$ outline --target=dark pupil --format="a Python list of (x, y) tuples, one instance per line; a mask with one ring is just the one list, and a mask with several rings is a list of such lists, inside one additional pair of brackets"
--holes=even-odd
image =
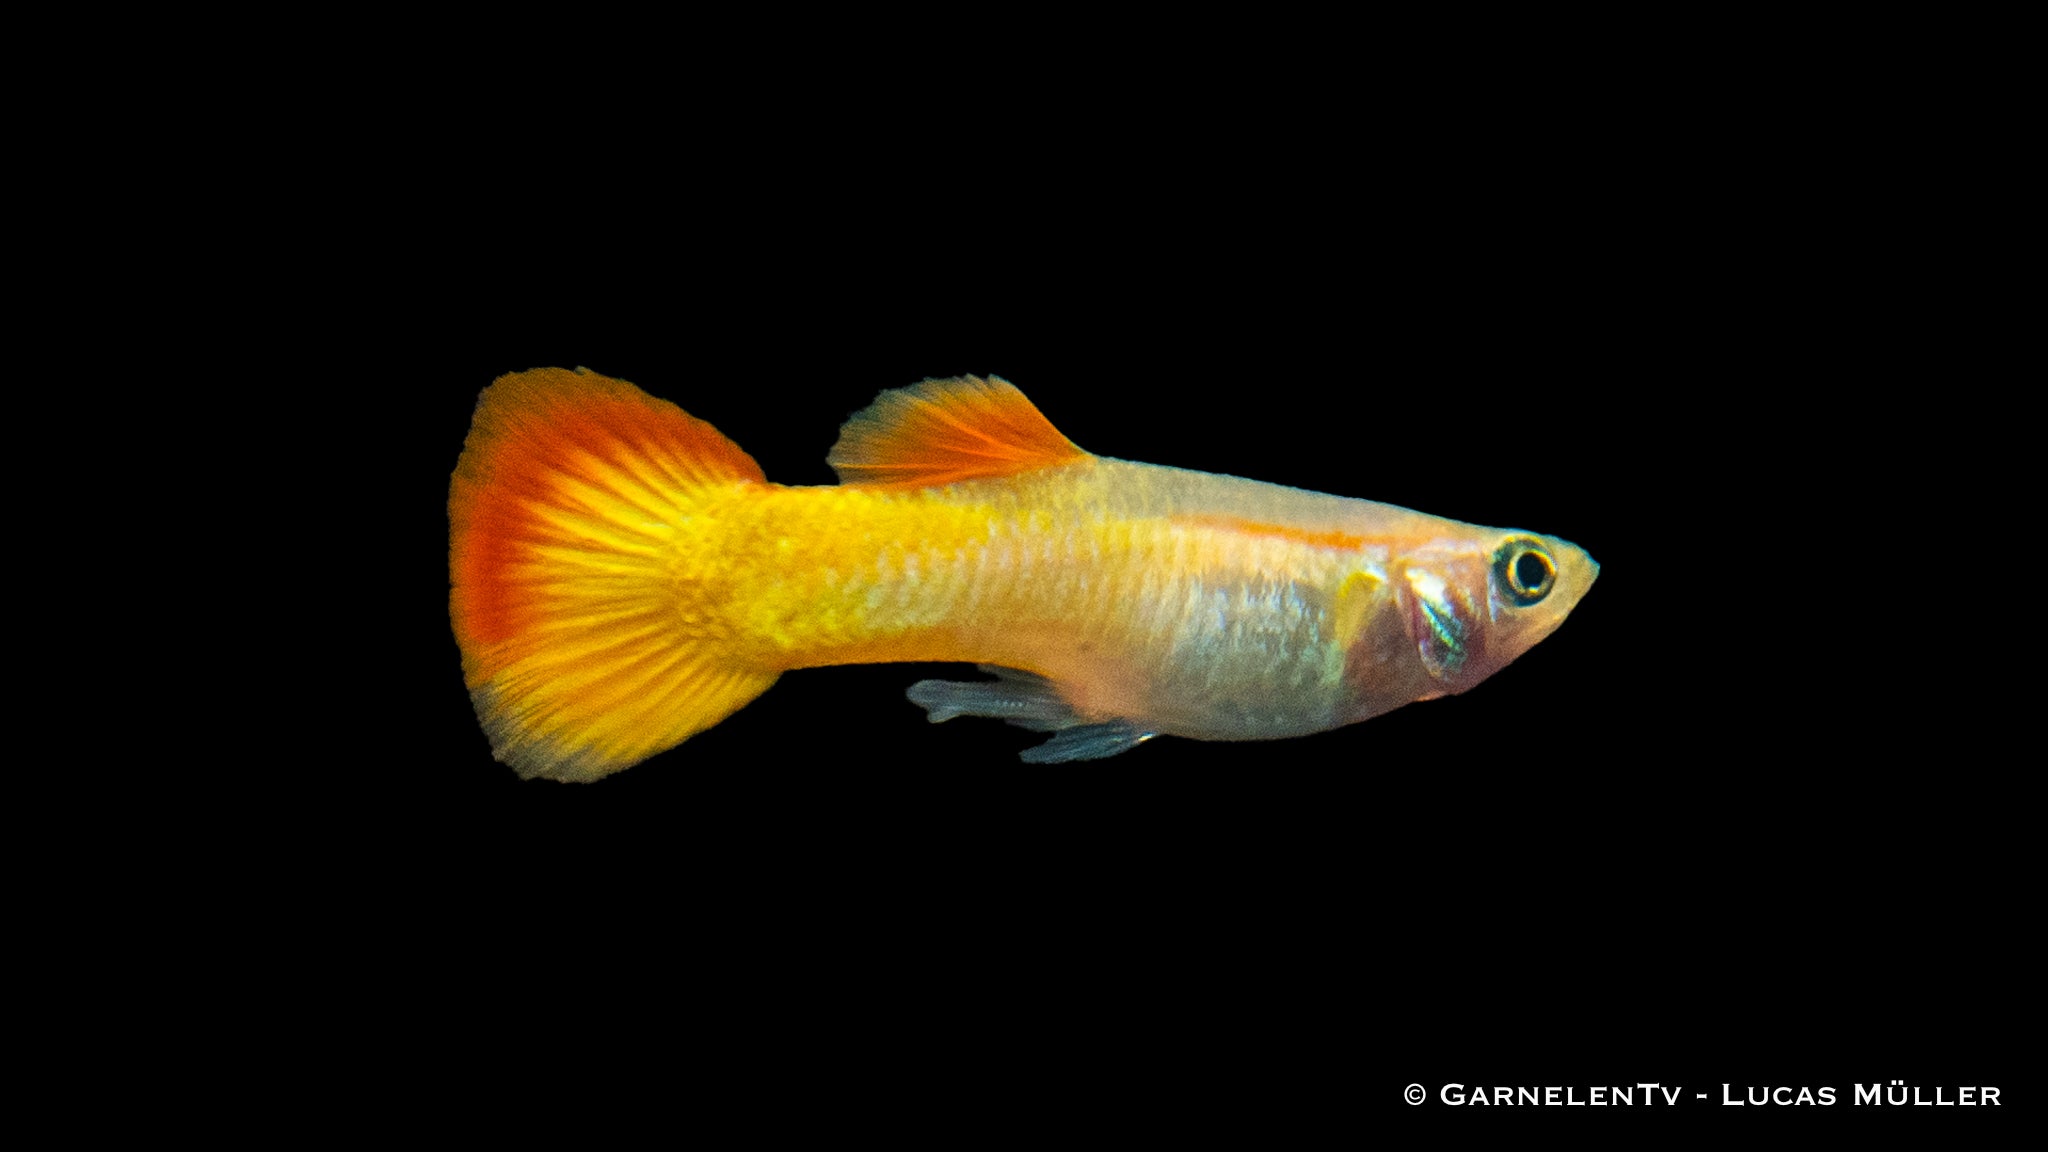
[(1517, 587), (1522, 590), (1532, 591), (1542, 586), (1549, 576), (1549, 566), (1534, 552), (1524, 552), (1514, 563), (1513, 571)]

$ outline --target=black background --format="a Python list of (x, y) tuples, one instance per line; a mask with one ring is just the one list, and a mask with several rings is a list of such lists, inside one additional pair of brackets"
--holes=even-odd
[[(1029, 132), (965, 159), (874, 158), (827, 124), (774, 163), (697, 159), (687, 138), (659, 160), (501, 156), (419, 207), (436, 240), (390, 259), (390, 288), (350, 315), (377, 353), (342, 400), (376, 412), (352, 466), (366, 475), (359, 539), (334, 562), (374, 583), (375, 620), (332, 641), (363, 673), (341, 737), (306, 735), (309, 762), (334, 761), (311, 799), (354, 822), (382, 941), (422, 960), (448, 1006), (517, 1053), (526, 1029), (645, 1031), (659, 1053), (628, 1074), (657, 1081), (685, 1066), (710, 1090), (887, 1081), (889, 1093), (824, 1090), (836, 1109), (878, 1117), (936, 1091), (998, 1116), (1091, 1101), (1167, 1111), (1349, 1109), (1442, 1130), (1445, 1117), (1398, 1102), (1403, 1084), (1835, 1084), (1845, 1111), (1854, 1082), (2020, 1084), (2002, 1046), (2018, 999), (2017, 755), (2001, 745), (1981, 590), (1942, 558), (1978, 527), (1929, 477), (1977, 428), (1922, 325), (1900, 325), (1887, 293), (1916, 254), (1868, 242), (1869, 216), (1811, 149), (1761, 145), (1733, 168), (1659, 141), (1702, 138), (1695, 111), (1662, 119), (1575, 133), (1511, 109), (1467, 122), (1476, 132), (1274, 142), (1213, 155), (1197, 134), (1079, 155)], [(804, 670), (682, 747), (590, 787), (520, 781), (493, 760), (468, 704), (446, 615), (446, 487), (478, 390), (502, 372), (578, 364), (634, 382), (720, 427), (781, 483), (822, 484), (837, 424), (883, 389), (960, 372), (1003, 375), (1086, 450), (1377, 500), (1572, 539), (1603, 563), (1600, 581), (1557, 634), (1473, 692), (1303, 740), (1241, 746), (1162, 739), (1112, 761), (1044, 767), (1015, 760), (1038, 737), (986, 721), (929, 726), (902, 690), (936, 666)]]

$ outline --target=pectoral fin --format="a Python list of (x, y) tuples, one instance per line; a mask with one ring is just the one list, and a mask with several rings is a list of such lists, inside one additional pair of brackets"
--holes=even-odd
[(1073, 711), (1050, 680), (1025, 671), (984, 665), (980, 669), (1000, 678), (991, 682), (924, 680), (913, 684), (906, 693), (911, 701), (927, 710), (929, 722), (938, 723), (962, 716), (996, 718), (1029, 730), (1056, 732), (1052, 740), (1019, 754), (1022, 760), (1033, 763), (1052, 763), (1104, 758), (1118, 754), (1157, 735), (1126, 719), (1092, 723)]

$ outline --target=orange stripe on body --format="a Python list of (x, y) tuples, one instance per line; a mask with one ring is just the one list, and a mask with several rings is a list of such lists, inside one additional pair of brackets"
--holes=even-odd
[(1177, 525), (1256, 536), (1282, 539), (1314, 547), (1341, 550), (1358, 549), (1366, 543), (1366, 537), (1333, 530), (1318, 532), (1282, 524), (1263, 523), (1232, 516), (1205, 514), (1181, 514), (1170, 517), (1169, 521)]

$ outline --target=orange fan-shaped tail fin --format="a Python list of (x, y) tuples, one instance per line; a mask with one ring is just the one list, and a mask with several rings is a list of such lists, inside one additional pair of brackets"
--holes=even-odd
[(713, 427), (629, 384), (582, 370), (540, 369), (502, 377), (482, 393), (451, 487), (451, 615), (474, 705), (497, 756), (524, 775), (588, 781), (622, 769), (722, 720), (772, 684), (776, 673), (743, 666), (727, 656), (719, 605), (710, 599), (719, 546), (709, 506), (765, 479), (755, 462)]

